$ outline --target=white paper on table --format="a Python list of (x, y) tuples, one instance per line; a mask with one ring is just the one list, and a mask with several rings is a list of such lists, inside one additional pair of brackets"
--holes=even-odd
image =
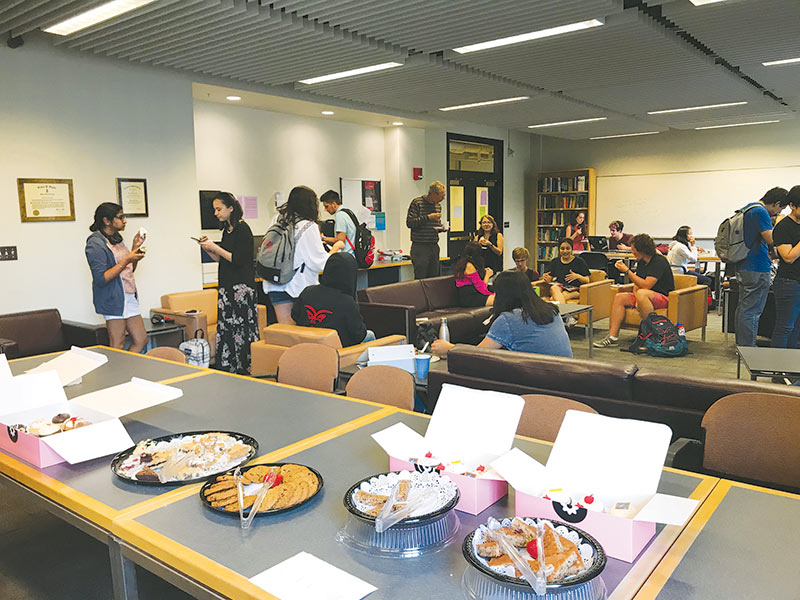
[(13, 376), (8, 363), (6, 355), (4, 353), (0, 355), (0, 379), (7, 379)]
[(39, 373), (51, 370), (57, 371), (62, 385), (69, 385), (75, 382), (79, 382), (81, 377), (107, 363), (108, 359), (105, 355), (74, 346), (69, 351), (38, 366), (27, 371), (27, 373)]
[(525, 401), (518, 395), (468, 388), (445, 383), (442, 388), (425, 435), (425, 440), (434, 454), (445, 462), (457, 460), (487, 464), (511, 449)]
[(370, 594), (378, 588), (306, 552), (301, 552), (251, 578), (250, 581), (281, 600), (359, 600)]
[(549, 487), (588, 491), (600, 496), (616, 497), (619, 501), (628, 498), (655, 495), (660, 480), (672, 433), (667, 425), (637, 420), (612, 418), (592, 413), (569, 410), (565, 416), (547, 463), (547, 477)]
[(9, 378), (0, 378), (0, 418), (6, 415), (53, 404), (66, 403), (67, 399), (58, 375), (54, 370), (45, 372), (24, 374)]
[(80, 396), (72, 399), (72, 404), (103, 412), (113, 417), (119, 417), (160, 404), (181, 397), (184, 392), (179, 388), (173, 387), (134, 377), (129, 382)]
[(95, 422), (91, 425), (41, 439), (70, 464), (74, 464), (120, 452), (135, 445), (123, 425), (118, 419), (114, 418), (101, 422)]
[(426, 447), (424, 437), (403, 423), (397, 423), (385, 429), (375, 433), (371, 436), (389, 456), (405, 460), (409, 458), (423, 456), (428, 450)]
[(410, 344), (398, 345), (371, 347), (367, 348), (368, 360), (368, 366), (381, 365), (386, 365), (395, 366), (414, 374), (416, 370), (414, 346)]
[(547, 481), (546, 467), (516, 447), (512, 449), (492, 462), (490, 466), (516, 490), (534, 496), (542, 496), (546, 489)]
[(652, 498), (632, 519), (639, 521), (657, 522), (672, 525), (684, 525), (693, 513), (699, 502), (698, 500), (663, 494), (655, 494)]

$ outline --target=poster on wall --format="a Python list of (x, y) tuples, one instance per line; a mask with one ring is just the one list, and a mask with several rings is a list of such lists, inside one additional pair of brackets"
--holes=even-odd
[(451, 231), (458, 232), (464, 231), (464, 214), (463, 210), (464, 206), (464, 186), (451, 185), (449, 192), (450, 220), (450, 227)]
[(476, 229), (480, 229), (480, 222), (482, 218), (488, 214), (488, 187), (476, 187), (476, 214), (477, 218)]
[(116, 178), (116, 185), (118, 202), (121, 206), (126, 217), (149, 216), (146, 179), (120, 178)]
[(72, 179), (45, 179), (17, 178), (21, 222), (54, 221), (75, 221), (73, 183)]
[(258, 201), (257, 196), (248, 196), (238, 195), (237, 199), (242, 207), (244, 219), (258, 219)]
[(366, 180), (362, 182), (362, 204), (373, 213), (382, 212), (381, 189), (381, 181), (374, 181)]

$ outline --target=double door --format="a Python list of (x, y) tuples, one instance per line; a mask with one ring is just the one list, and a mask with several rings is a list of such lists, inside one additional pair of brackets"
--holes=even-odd
[(503, 228), (503, 213), (502, 188), (496, 176), (490, 174), (463, 172), (457, 175), (452, 172), (448, 182), (447, 204), (448, 208), (448, 256), (455, 258), (462, 255), (464, 247), (479, 228), (479, 224), (482, 217), (488, 214), (494, 218), (501, 232)]

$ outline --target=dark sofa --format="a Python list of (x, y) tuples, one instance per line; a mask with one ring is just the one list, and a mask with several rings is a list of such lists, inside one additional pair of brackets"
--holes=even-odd
[(448, 352), (447, 371), (430, 371), (428, 378), (428, 406), (432, 408), (444, 382), (472, 388), (500, 391), (517, 394), (548, 394), (573, 399), (589, 405), (603, 415), (665, 423), (672, 428), (674, 438), (702, 439), (701, 421), (706, 410), (719, 398), (738, 392), (780, 393), (800, 397), (800, 388), (760, 383), (747, 380), (691, 378), (646, 368), (639, 369), (633, 364), (625, 365), (480, 348), (459, 345)]
[(446, 316), (452, 343), (479, 343), (489, 328), (482, 323), (490, 316), (490, 307), (467, 308), (459, 307), (458, 304), (454, 277), (450, 275), (419, 280), (414, 280), (367, 288), (358, 291), (358, 297), (361, 314), (368, 328), (374, 331), (378, 337), (394, 334), (402, 334), (412, 342), (416, 339), (417, 319), (425, 319), (438, 330), (442, 318)]
[(38, 310), (0, 315), (0, 352), (5, 353), (8, 359), (67, 350), (73, 345), (83, 347), (100, 344), (108, 344), (108, 335), (105, 325), (92, 325), (62, 320), (58, 309), (43, 309)]

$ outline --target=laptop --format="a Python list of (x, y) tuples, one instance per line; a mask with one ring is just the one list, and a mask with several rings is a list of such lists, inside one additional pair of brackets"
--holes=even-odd
[(609, 250), (608, 243), (608, 239), (604, 236), (588, 236), (588, 240), (592, 251), (602, 252), (606, 252)]

